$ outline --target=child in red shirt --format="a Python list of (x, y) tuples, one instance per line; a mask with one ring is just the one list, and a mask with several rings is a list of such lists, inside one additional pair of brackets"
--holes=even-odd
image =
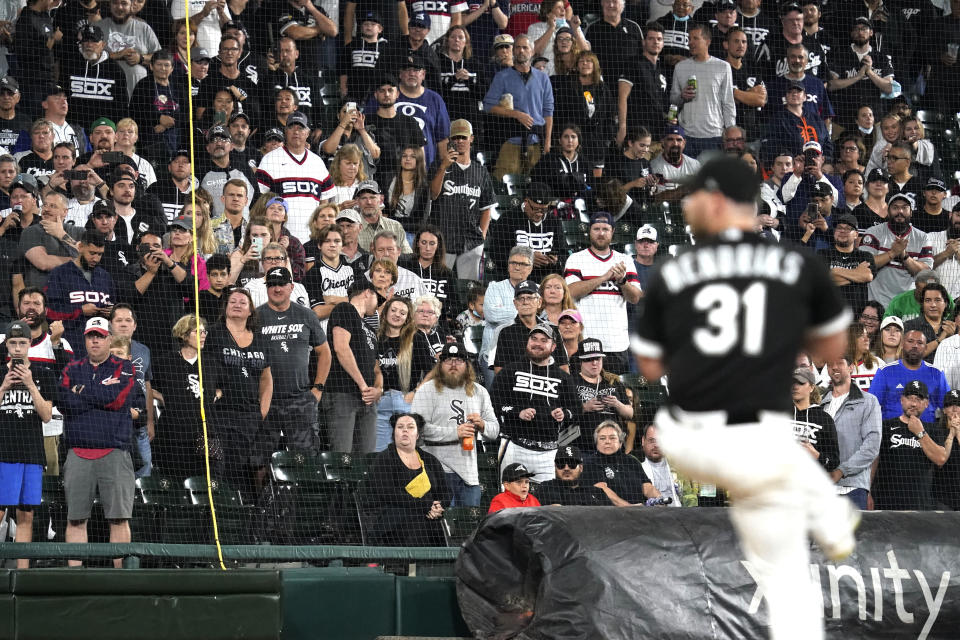
[(530, 478), (535, 476), (535, 473), (531, 472), (522, 463), (513, 463), (506, 466), (502, 472), (501, 479), (505, 490), (493, 498), (488, 513), (493, 513), (506, 508), (523, 507), (538, 507), (542, 505), (535, 496), (529, 494), (530, 486)]

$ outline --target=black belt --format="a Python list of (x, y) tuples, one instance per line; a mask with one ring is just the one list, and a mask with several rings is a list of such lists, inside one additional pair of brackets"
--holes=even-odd
[(460, 444), (460, 440), (458, 438), (457, 440), (447, 441), (424, 441), (424, 444), (428, 446), (445, 446), (456, 445)]

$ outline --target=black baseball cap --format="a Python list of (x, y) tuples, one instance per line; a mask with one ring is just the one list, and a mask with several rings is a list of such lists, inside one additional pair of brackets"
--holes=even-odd
[(857, 16), (853, 21), (851, 28), (854, 26), (861, 25), (868, 27), (872, 30), (873, 26), (872, 21), (868, 17), (864, 16)]
[(536, 474), (528, 470), (527, 467), (520, 463), (512, 463), (503, 468), (501, 475), (502, 482), (511, 482), (525, 478), (533, 478)]
[(610, 213), (606, 211), (599, 211), (592, 214), (590, 218), (590, 224), (591, 228), (595, 224), (602, 223), (609, 224), (612, 228), (615, 224), (614, 216)]
[(832, 187), (824, 182), (818, 180), (811, 188), (811, 197), (832, 197), (834, 193)]
[(252, 124), (250, 116), (244, 112), (234, 112), (230, 117), (227, 124), (232, 124), (236, 121), (240, 119), (245, 119), (249, 126)]
[(841, 224), (849, 225), (852, 229), (857, 230), (859, 225), (856, 217), (849, 213), (842, 213), (834, 218), (834, 226)]
[(89, 216), (90, 219), (101, 217), (114, 217), (117, 215), (115, 210), (108, 204), (102, 202), (94, 206), (94, 207)]
[(78, 38), (81, 43), (86, 42), (100, 42), (104, 40), (104, 34), (101, 28), (96, 25), (88, 23), (81, 28), (78, 34)]
[(383, 24), (382, 18), (378, 12), (373, 10), (371, 10), (364, 13), (360, 21), (361, 22), (374, 22), (382, 26)]
[(685, 181), (690, 193), (702, 190), (710, 192), (718, 192), (734, 202), (745, 204), (753, 204), (759, 196), (760, 190), (760, 183), (759, 176), (744, 162), (737, 158), (723, 156), (707, 161), (693, 177)]
[(286, 128), (295, 125), (299, 125), (307, 129), (310, 129), (310, 125), (309, 120), (303, 112), (299, 111), (295, 111), (287, 117)]
[(878, 168), (874, 168), (868, 173), (867, 178), (867, 183), (876, 182), (876, 181), (887, 182), (888, 180), (886, 175), (882, 169)]
[(19, 86), (16, 80), (12, 77), (8, 75), (0, 79), (0, 90), (5, 90), (10, 92), (15, 93), (19, 92)]
[(601, 340), (594, 338), (587, 338), (580, 342), (577, 354), (579, 360), (588, 360), (605, 357)]
[(944, 408), (951, 406), (960, 406), (960, 390), (955, 389), (946, 393), (944, 397), (943, 404)]
[(527, 187), (524, 191), (524, 197), (538, 204), (544, 205), (549, 204), (552, 200), (550, 190), (548, 186), (541, 182), (534, 182), (527, 186)]
[(458, 358), (463, 359), (467, 359), (466, 351), (462, 343), (458, 342), (451, 342), (445, 344), (439, 356), (439, 361), (443, 362), (444, 360)]
[(429, 13), (423, 12), (413, 13), (408, 22), (408, 26), (415, 26), (429, 29), (431, 25), (431, 18)]
[(267, 287), (276, 286), (284, 286), (293, 282), (292, 276), (289, 269), (285, 267), (274, 267), (268, 271), (265, 277), (265, 284)]
[(902, 396), (910, 395), (925, 399), (929, 398), (929, 393), (927, 385), (922, 380), (913, 380), (905, 385), (902, 392)]
[(420, 69), (424, 69), (426, 65), (423, 55), (418, 52), (410, 52), (404, 59), (399, 66), (400, 70), (412, 68)]
[(802, 12), (801, 5), (797, 2), (789, 1), (784, 3), (780, 6), (779, 15), (782, 17), (793, 11)]
[(231, 140), (231, 137), (226, 128), (221, 125), (216, 125), (209, 128), (206, 134), (207, 143), (217, 138)]
[(264, 134), (264, 141), (275, 140), (280, 142), (284, 142), (285, 138), (284, 134), (279, 128), (273, 127), (275, 128), (268, 129)]
[(946, 185), (942, 179), (932, 176), (927, 179), (927, 180), (924, 186), (924, 190), (932, 189), (933, 190), (938, 190), (943, 192), (947, 191)]
[(185, 148), (180, 148), (175, 151), (170, 157), (169, 162), (173, 162), (175, 160), (180, 157), (184, 157), (190, 160), (190, 150)]
[(582, 454), (576, 446), (568, 445), (558, 449), (555, 458), (555, 462), (558, 466), (562, 463), (573, 463), (577, 465), (581, 464), (583, 460)]
[(555, 334), (553, 326), (545, 322), (541, 322), (534, 326), (528, 333), (528, 337), (536, 333), (541, 333), (543, 334), (552, 340), (555, 339)]
[(44, 99), (50, 96), (55, 95), (67, 95), (66, 91), (60, 86), (55, 84), (48, 85), (43, 94)]
[(789, 80), (787, 84), (787, 92), (794, 90), (798, 90), (806, 92), (806, 88), (802, 81), (795, 80)]
[(514, 297), (516, 298), (522, 295), (539, 295), (539, 288), (536, 282), (532, 280), (526, 280), (517, 285)]
[(31, 339), (31, 331), (29, 326), (25, 320), (14, 320), (6, 328), (4, 340), (8, 340), (12, 338), (22, 338)]

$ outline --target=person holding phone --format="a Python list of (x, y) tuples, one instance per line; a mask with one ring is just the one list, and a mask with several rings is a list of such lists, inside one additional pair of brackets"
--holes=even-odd
[[(0, 384), (0, 506), (0, 522), (6, 514), (3, 506), (16, 507), (16, 542), (32, 542), (33, 508), (41, 504), (42, 477), (45, 459), (42, 423), (52, 418), (52, 399), (56, 392), (57, 381), (54, 372), (44, 367), (31, 368), (28, 355), (31, 345), (31, 329), (25, 320), (16, 320), (6, 328), (4, 345), (10, 357)], [(29, 568), (29, 559), (18, 559), (17, 568)]]

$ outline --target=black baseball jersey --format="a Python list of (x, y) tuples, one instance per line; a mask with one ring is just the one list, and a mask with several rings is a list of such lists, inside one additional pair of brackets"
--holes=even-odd
[(381, 37), (375, 42), (369, 42), (358, 36), (349, 44), (343, 46), (340, 50), (338, 65), (338, 74), (347, 76), (347, 95), (349, 99), (362, 104), (373, 90), (379, 76), (386, 67), (387, 52), (389, 47), (386, 39)]
[(321, 73), (319, 69), (298, 65), (291, 74), (279, 69), (268, 73), (265, 82), (263, 83), (265, 94), (262, 98), (262, 104), (271, 104), (277, 91), (283, 88), (291, 89), (296, 95), (298, 100), (298, 110), (307, 115), (312, 127), (319, 128), (324, 116), (324, 106), (322, 98), (322, 86)]
[(110, 59), (106, 50), (96, 62), (88, 62), (78, 53), (72, 51), (61, 59), (61, 82), (68, 95), (70, 120), (83, 124), (90, 123), (103, 115), (117, 122), (127, 115), (129, 97), (126, 76), (123, 70), (117, 62)]
[(633, 341), (636, 354), (662, 360), (669, 372), (672, 402), (682, 409), (693, 411), (732, 410), (746, 414), (763, 410), (788, 411), (791, 406), (789, 392), (796, 356), (808, 335), (827, 336), (845, 330), (851, 318), (820, 259), (801, 249), (767, 243), (758, 236), (730, 229), (695, 246), (662, 264), (654, 273), (646, 293), (646, 304)]
[[(868, 77), (864, 77), (848, 87), (837, 91), (832, 99), (838, 115), (843, 122), (851, 123), (855, 121), (856, 113), (861, 105), (873, 106), (875, 113), (883, 113), (879, 109), (881, 92)], [(857, 76), (862, 65), (861, 58), (855, 53), (849, 41), (832, 49), (830, 61), (830, 71), (841, 79), (847, 79)], [(876, 50), (872, 50), (868, 52), (871, 57), (874, 71), (882, 78), (895, 75), (890, 56)]]
[(747, 35), (748, 39), (748, 51), (752, 51), (755, 59), (759, 64), (766, 65), (770, 60), (769, 37), (775, 33), (779, 27), (775, 18), (760, 10), (755, 16), (748, 17), (738, 12), (738, 18), (737, 22)]
[[(931, 493), (931, 486), (934, 464), (923, 451), (920, 441), (899, 417), (883, 421), (878, 464), (872, 487), (876, 508), (888, 510), (921, 510), (933, 508)], [(936, 444), (943, 446), (947, 435), (942, 423), (923, 422), (923, 428)]]

